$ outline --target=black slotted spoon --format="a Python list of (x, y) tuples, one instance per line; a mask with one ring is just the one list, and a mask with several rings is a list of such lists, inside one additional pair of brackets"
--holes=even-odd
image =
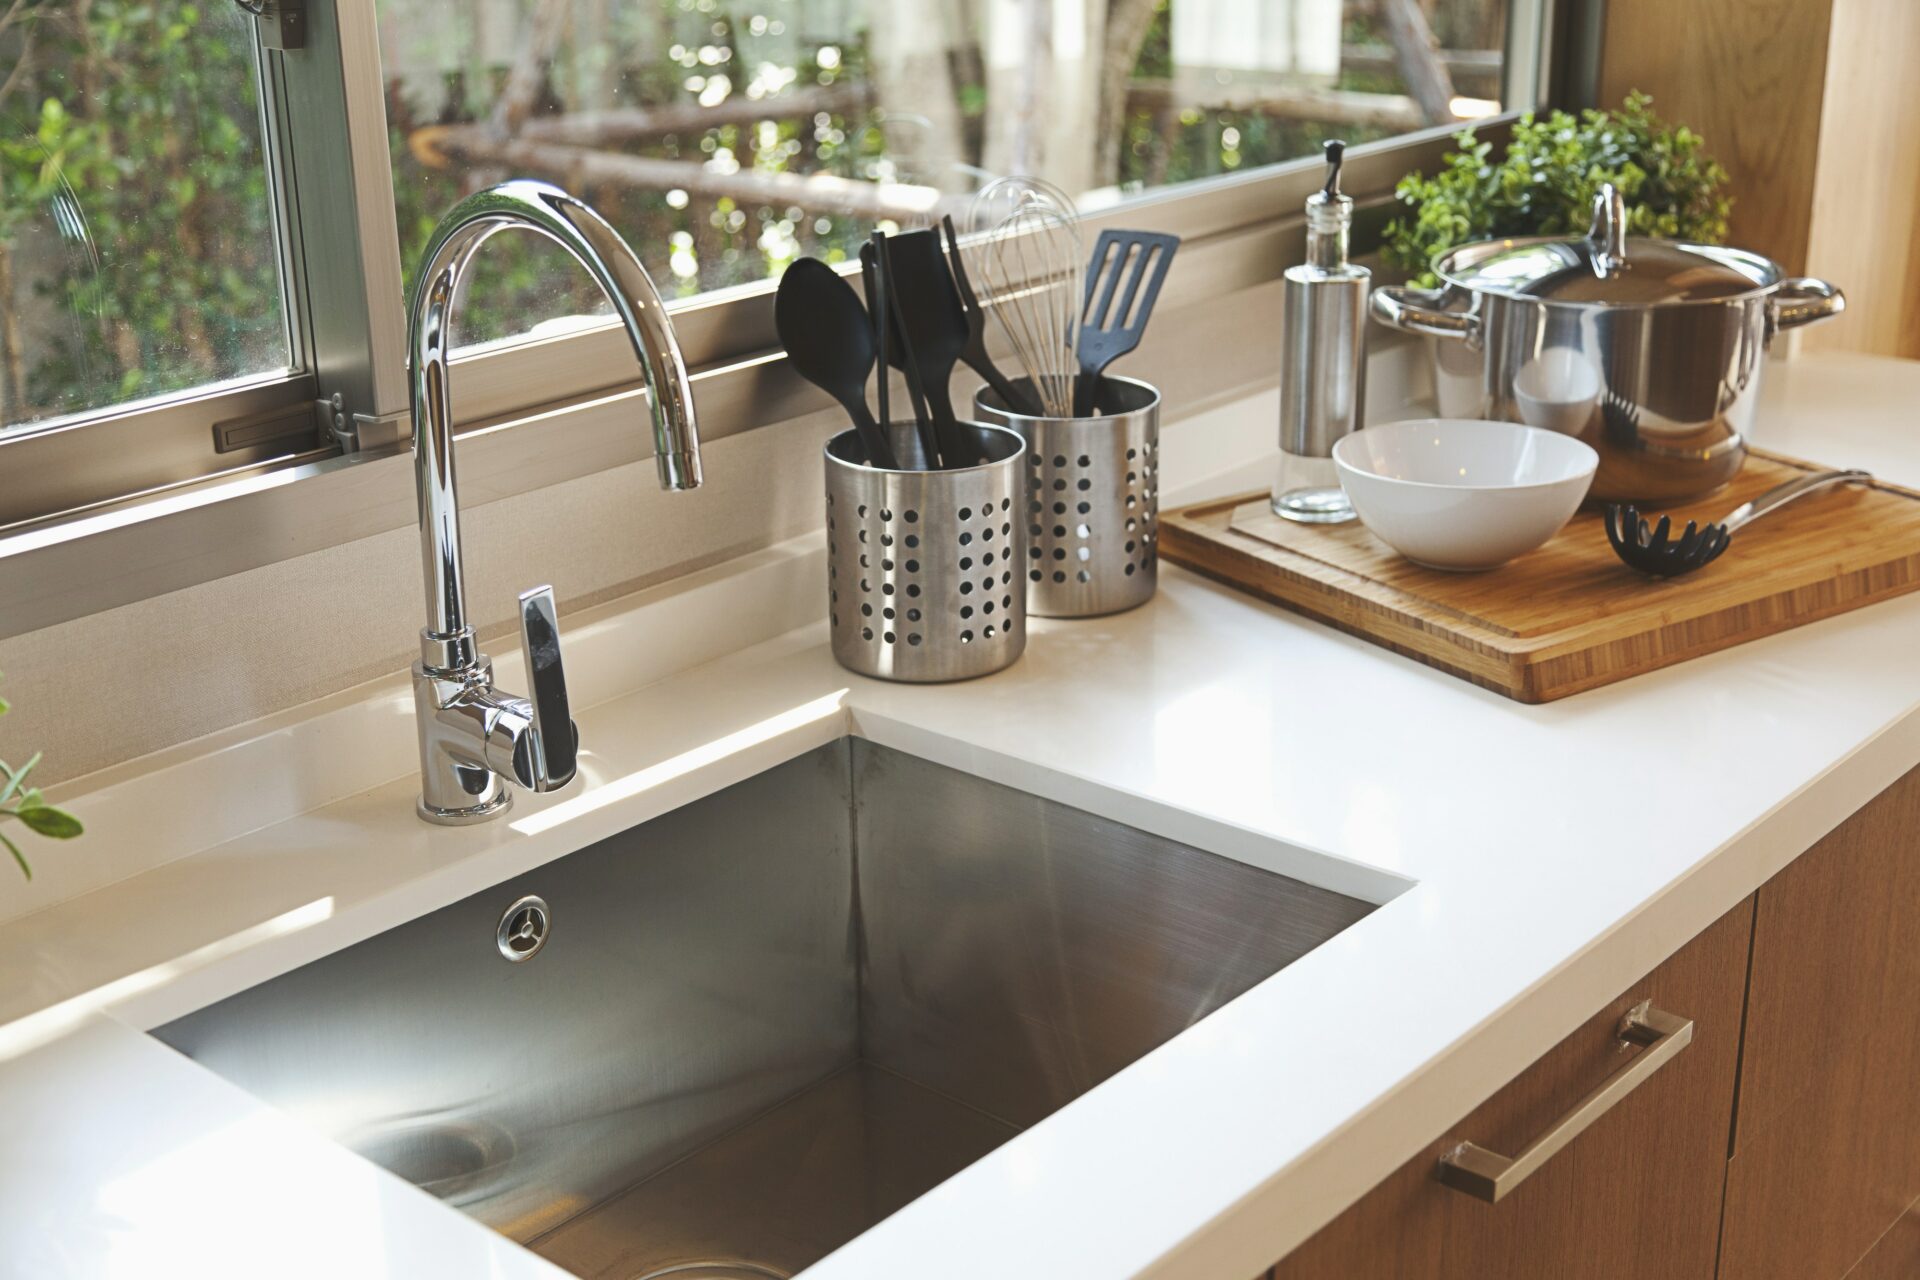
[(1605, 514), (1605, 526), (1610, 544), (1620, 559), (1630, 566), (1658, 577), (1676, 577), (1707, 565), (1727, 549), (1733, 533), (1753, 521), (1803, 496), (1840, 484), (1853, 483), (1872, 484), (1873, 477), (1867, 471), (1855, 470), (1814, 472), (1776, 486), (1730, 512), (1722, 522), (1698, 526), (1690, 520), (1678, 538), (1671, 538), (1671, 518), (1664, 515), (1652, 526), (1633, 505), (1609, 504)]
[(1101, 231), (1087, 270), (1077, 345), (1079, 368), (1073, 407), (1075, 416), (1088, 417), (1093, 411), (1097, 388), (1106, 367), (1138, 346), (1180, 240), (1176, 235), (1109, 229)]

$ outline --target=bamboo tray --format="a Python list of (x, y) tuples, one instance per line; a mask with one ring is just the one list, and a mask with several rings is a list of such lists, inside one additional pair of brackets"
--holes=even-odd
[[(1739, 533), (1721, 560), (1678, 580), (1653, 580), (1619, 563), (1607, 543), (1599, 510), (1583, 509), (1546, 547), (1487, 573), (1456, 574), (1426, 569), (1402, 559), (1357, 523), (1333, 527), (1294, 524), (1271, 514), (1264, 494), (1200, 504), (1162, 515), (1158, 549), (1164, 558), (1525, 703), (1555, 700), (1920, 588), (1920, 493), (1884, 484), (1873, 488), (1849, 487), (1805, 498)], [(1732, 484), (1704, 501), (1673, 509), (1677, 521), (1714, 519), (1773, 485), (1815, 466), (1757, 450)]]

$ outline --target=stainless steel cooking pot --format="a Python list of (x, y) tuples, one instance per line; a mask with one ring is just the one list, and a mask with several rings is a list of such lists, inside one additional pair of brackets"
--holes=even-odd
[(1472, 415), (1550, 428), (1582, 438), (1598, 451), (1601, 462), (1590, 496), (1605, 500), (1674, 501), (1702, 495), (1731, 480), (1743, 462), (1767, 346), (1774, 333), (1827, 319), (1845, 308), (1841, 290), (1814, 278), (1788, 278), (1772, 260), (1735, 249), (1626, 236), (1624, 202), (1609, 184), (1596, 198), (1592, 229), (1585, 239), (1528, 238), (1475, 242), (1443, 253), (1433, 265), (1444, 285), (1433, 293), (1398, 287), (1378, 287), (1371, 296), (1372, 315), (1392, 328), (1435, 337), (1440, 378), (1466, 376)]

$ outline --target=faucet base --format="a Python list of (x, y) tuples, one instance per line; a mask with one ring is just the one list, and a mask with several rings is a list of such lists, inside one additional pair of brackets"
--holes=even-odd
[(440, 825), (456, 826), (476, 824), (496, 817), (509, 809), (513, 801), (513, 792), (510, 786), (497, 780), (492, 793), (479, 798), (471, 805), (449, 808), (429, 804), (424, 796), (418, 799), (416, 809), (419, 817), (428, 822)]

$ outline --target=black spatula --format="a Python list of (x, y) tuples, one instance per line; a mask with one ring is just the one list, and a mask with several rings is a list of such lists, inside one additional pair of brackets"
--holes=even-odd
[(1170, 234), (1109, 229), (1101, 231), (1088, 267), (1077, 349), (1080, 372), (1076, 381), (1074, 415), (1085, 417), (1093, 412), (1097, 387), (1106, 367), (1114, 360), (1138, 346), (1180, 239)]
[(913, 358), (944, 454), (951, 441), (955, 418), (950, 397), (950, 384), (954, 367), (966, 349), (969, 333), (968, 320), (944, 257), (938, 233), (930, 228), (899, 233), (889, 238), (886, 250), (900, 320), (905, 332), (895, 364), (905, 371), (907, 357)]

